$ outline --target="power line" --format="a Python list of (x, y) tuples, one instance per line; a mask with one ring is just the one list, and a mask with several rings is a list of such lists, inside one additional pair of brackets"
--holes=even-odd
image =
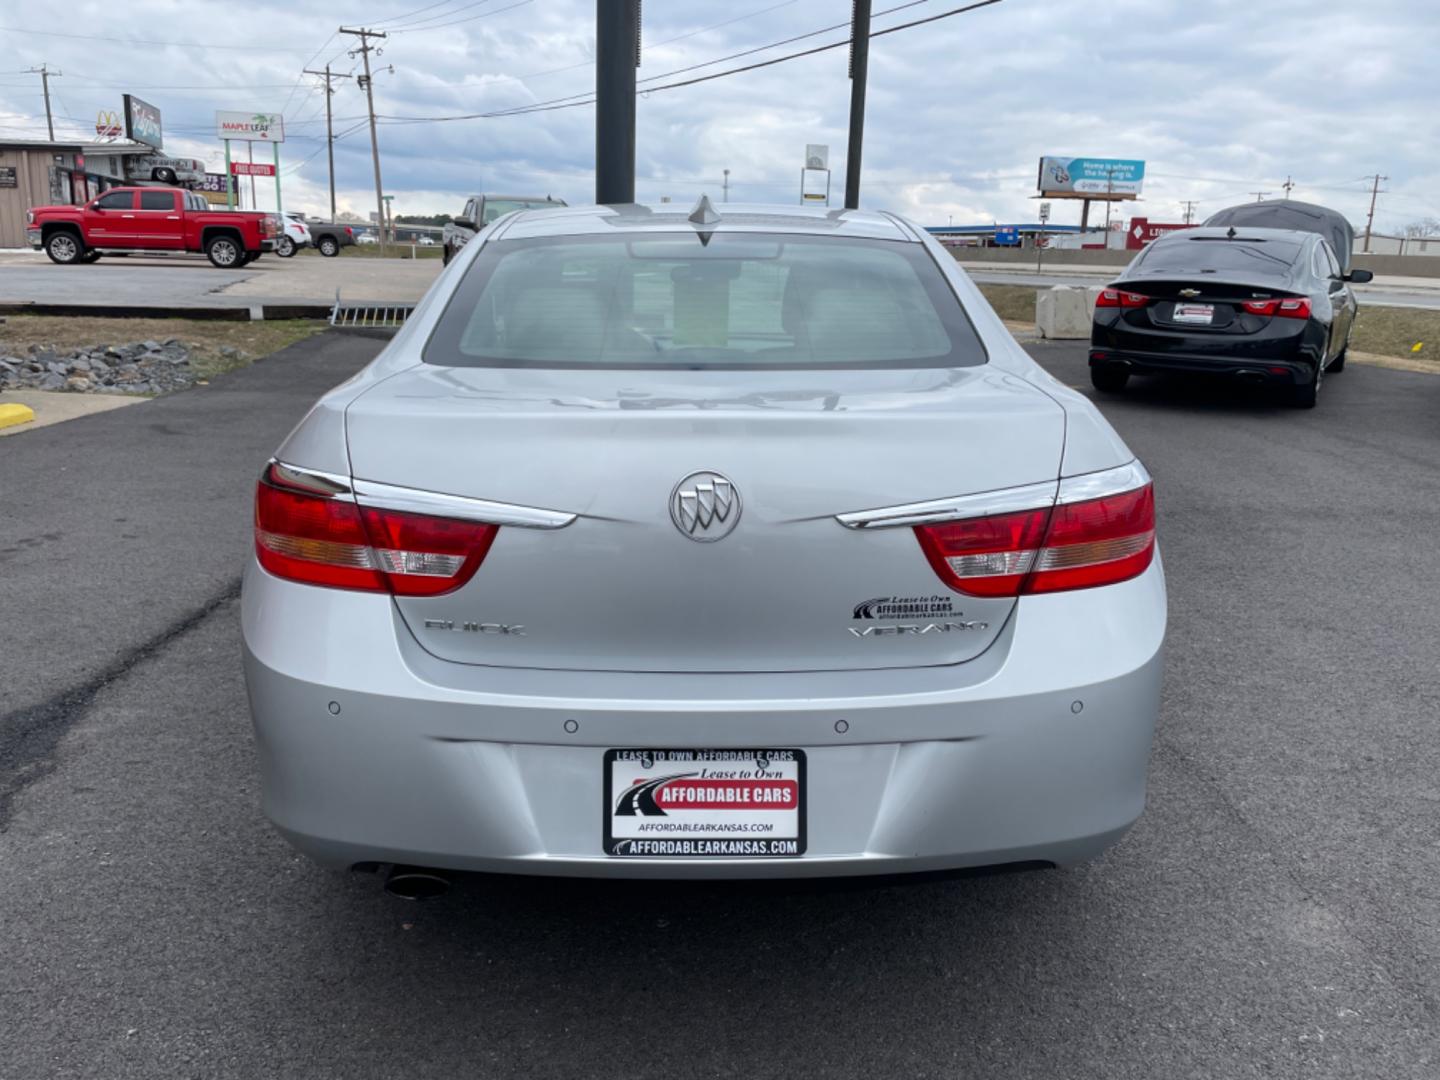
[(385, 27), (387, 32), (398, 32), (399, 28), (445, 19), (482, 5), (494, 2), (494, 0), (472, 0), (472, 2), (455, 8), (416, 19), (403, 21)]
[[(511, 116), (589, 105), (594, 103), (593, 93), (567, 96), (544, 102), (481, 113), (431, 117), (379, 116), (380, 121), (391, 124), (442, 122)], [(652, 93), (689, 86), (782, 63), (850, 45), (848, 39), (687, 80), (644, 88), (643, 93)], [(1003, 0), (975, 0), (975, 2), (931, 16), (872, 32), (870, 38), (882, 36), (996, 4)], [(747, 51), (752, 53), (775, 47), (781, 42)], [(792, 41), (827, 31), (821, 30), (787, 40)], [(652, 78), (663, 78), (688, 70), (692, 67)], [(913, 0), (901, 7), (913, 6), (926, 0)], [(694, 66), (702, 67), (719, 61)]]
[[(642, 46), (642, 53), (655, 49), (767, 13), (780, 8), (793, 5), (799, 0), (784, 0), (779, 3), (673, 37)], [(594, 66), (594, 59), (560, 68), (516, 76), (516, 80), (523, 81), (581, 69)], [(913, 0), (918, 4), (929, 0)], [(767, 47), (777, 47), (773, 44)], [(716, 60), (709, 63), (721, 62)]]
[(0, 25), (0, 31), (82, 40), (102, 41), (113, 44), (126, 46), (139, 45), (207, 49), (279, 52), (304, 52), (304, 48), (278, 47), (271, 44), (251, 45), (171, 41), (131, 38), (118, 38), (108, 35), (88, 35)]
[(374, 20), (371, 25), (378, 25), (405, 19), (409, 17), (434, 8), (444, 6), (449, 3), (453, 2), (453, 0), (437, 0), (435, 2), (415, 10), (398, 15)]
[(494, 16), (533, 3), (535, 0), (517, 0), (519, 1), (503, 8), (462, 19), (430, 26), (418, 26), (393, 30), (393, 34), (402, 34), (414, 32), (421, 32), (444, 28)]

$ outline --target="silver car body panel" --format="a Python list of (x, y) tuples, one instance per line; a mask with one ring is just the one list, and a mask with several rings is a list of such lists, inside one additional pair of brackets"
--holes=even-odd
[[(847, 631), (853, 603), (873, 594), (946, 594), (903, 517), (973, 510), (1141, 481), (1143, 469), (1086, 398), (1052, 379), (1023, 352), (954, 259), (927, 234), (890, 215), (802, 208), (722, 208), (718, 230), (858, 236), (925, 245), (961, 302), (989, 354), (984, 366), (949, 370), (632, 371), (454, 368), (419, 359), (454, 287), (486, 245), (509, 238), (637, 230), (698, 231), (681, 208), (576, 208), (512, 213), (485, 230), (453, 260), (384, 352), (358, 376), (327, 394), (275, 453), (286, 465), (349, 477), (359, 498), (412, 497), (574, 516), (561, 528), (503, 528), (473, 581), (449, 596), (402, 599), (294, 584), (249, 566), (242, 600), (247, 676), (263, 766), (265, 811), (293, 843), (322, 862), (401, 861), (470, 869), (617, 876), (772, 876), (890, 872), (1027, 860), (1072, 863), (1093, 856), (1120, 836), (1143, 808), (1146, 764), (1158, 700), (1166, 601), (1160, 557), (1137, 579), (1102, 588), (1000, 601), (955, 597), (980, 630), (859, 640)], [(809, 754), (809, 850), (799, 859), (612, 859), (601, 851), (601, 758), (607, 747), (796, 747)], [(722, 472), (744, 493), (744, 521), (718, 543), (692, 544), (672, 524), (666, 502), (675, 482), (698, 469)], [(428, 633), (426, 622), (526, 622), (525, 635)]]

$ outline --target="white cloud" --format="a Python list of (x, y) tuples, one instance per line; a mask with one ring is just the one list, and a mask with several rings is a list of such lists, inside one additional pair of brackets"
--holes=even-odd
[[(1103, 4), (1006, 0), (996, 6), (873, 41), (863, 200), (932, 223), (1031, 219), (1035, 160), (1044, 153), (1140, 157), (1149, 163), (1145, 197), (1134, 212), (1174, 220), (1184, 199), (1198, 200), (1203, 214), (1294, 178), (1295, 196), (1333, 205), (1360, 221), (1369, 201), (1362, 175), (1379, 171), (1391, 177), (1376, 219), (1387, 229), (1440, 213), (1440, 128), (1423, 51), (1440, 25), (1434, 0), (1369, 0), (1363, 5), (1316, 4), (1311, 0), (1206, 0), (1108, 0)], [(52, 83), (62, 129), (85, 130), (99, 108), (117, 109), (126, 87), (162, 108), (170, 148), (219, 164), (220, 146), (209, 136), (215, 108), (285, 110), (291, 139), (284, 148), (286, 204), (316, 211), (325, 209), (324, 97), (300, 66), (359, 70), (347, 39), (330, 38), (339, 18), (390, 16), (397, 33), (385, 41), (375, 85), (377, 109), (384, 118), (479, 112), (582, 94), (593, 88), (593, 0), (539, 0), (480, 20), (473, 17), (514, 0), (455, 0), (406, 20), (393, 17), (424, 6), (392, 0), (388, 10), (341, 10), (327, 0), (132, 2), (76, 2), (63, 26), (32, 14), (6, 14), (5, 23), (95, 36), (97, 41), (7, 32), (0, 38), (0, 137), (44, 135), (38, 81), (20, 71), (43, 60), (67, 73)], [(808, 58), (682, 89), (647, 94), (638, 101), (638, 195), (687, 201), (705, 189), (718, 196), (723, 168), (731, 169), (732, 199), (793, 202), (804, 143), (830, 143), (836, 193), (842, 193), (849, 88), (844, 47)], [(577, 203), (593, 196), (594, 109), (581, 107), (514, 117), (380, 127), (384, 176), (398, 213), (451, 211), (476, 190), (552, 193)], [(823, 0), (667, 0), (646, 4), (644, 79), (845, 20), (850, 6)], [(352, 79), (338, 84), (334, 102), (338, 130), (355, 129), (335, 147), (340, 204), (366, 214), (374, 201), (363, 93)], [(845, 38), (837, 31), (694, 73), (714, 71)], [(876, 21), (876, 29), (957, 6), (960, 0), (932, 0)], [(128, 44), (133, 37), (261, 48), (229, 49)], [(1057, 220), (1076, 220), (1078, 207), (1057, 208)]]

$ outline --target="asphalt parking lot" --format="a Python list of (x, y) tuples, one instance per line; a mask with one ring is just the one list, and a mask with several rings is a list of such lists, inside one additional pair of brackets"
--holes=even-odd
[[(290, 852), (263, 822), (239, 661), (237, 595), (253, 482), (267, 455), (320, 391), (354, 372), (379, 343), (329, 333), (199, 389), (9, 438), (0, 449), (0, 882), (0, 1077), (767, 1076), (1164, 1078), (1337, 1077), (1433, 1078), (1440, 1070), (1440, 684), (1439, 469), (1435, 466), (1440, 377), (1361, 366), (1326, 380), (1320, 407), (1304, 413), (1249, 393), (1182, 381), (1142, 381), (1101, 407), (1156, 477), (1171, 609), (1165, 697), (1145, 818), (1107, 858), (1080, 870), (915, 883), (697, 886), (464, 878), (446, 898), (420, 906), (386, 896), (374, 876), (325, 873)], [(1033, 352), (1062, 382), (1084, 383), (1084, 345), (1035, 345)]]

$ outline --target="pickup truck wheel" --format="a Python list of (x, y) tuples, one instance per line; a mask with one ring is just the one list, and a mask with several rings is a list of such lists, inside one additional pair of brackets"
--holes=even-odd
[(55, 263), (63, 265), (73, 264), (80, 261), (84, 253), (84, 245), (74, 233), (67, 231), (59, 231), (52, 234), (45, 244), (46, 255)]
[(296, 246), (294, 241), (290, 236), (285, 236), (280, 239), (275, 249), (276, 254), (280, 257), (285, 258), (293, 257), (296, 252)]
[(325, 236), (320, 238), (317, 244), (317, 249), (322, 256), (329, 257), (336, 257), (339, 253), (339, 242), (334, 238), (329, 236)]
[(233, 268), (243, 264), (242, 260), (243, 256), (239, 243), (232, 236), (222, 235), (211, 238), (205, 245), (205, 253), (214, 266), (224, 269)]

